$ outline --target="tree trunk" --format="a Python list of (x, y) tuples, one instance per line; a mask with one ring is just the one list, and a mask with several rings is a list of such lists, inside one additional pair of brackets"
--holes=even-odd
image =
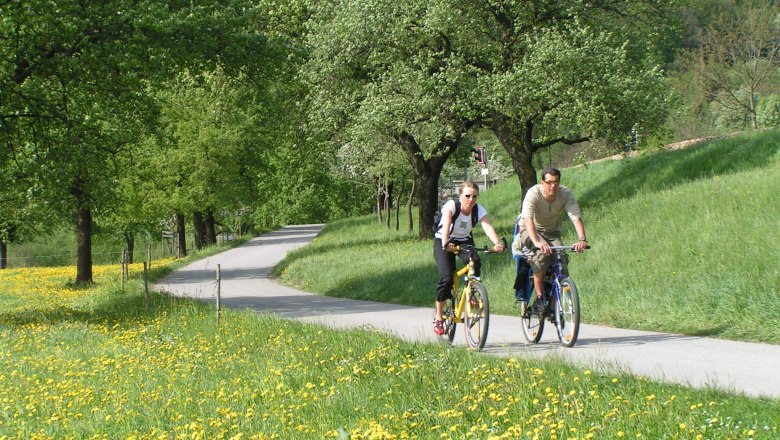
[(411, 234), (413, 231), (413, 226), (414, 226), (413, 222), (412, 211), (413, 201), (415, 194), (416, 183), (413, 179), (412, 185), (407, 202), (406, 206), (407, 218), (407, 232)]
[(6, 242), (2, 239), (0, 239), (0, 269), (6, 269), (7, 267), (8, 251)]
[[(400, 227), (400, 201), (395, 204), (395, 230), (398, 231)], [(401, 187), (399, 191), (399, 194), (403, 194), (405, 190), (405, 180), (403, 177)]]
[(392, 187), (389, 182), (389, 178), (386, 178), (384, 188), (384, 209), (386, 216), (386, 225), (387, 229), (390, 229), (391, 217), (390, 213), (391, 213), (392, 202), (391, 195)]
[(124, 233), (124, 238), (126, 243), (127, 249), (127, 264), (133, 264), (134, 248), (134, 234), (126, 231)]
[(756, 94), (751, 89), (749, 99), (750, 99), (749, 104), (749, 110), (753, 129), (755, 130), (759, 128), (757, 117), (756, 103), (758, 99), (756, 98)]
[(438, 170), (429, 169), (427, 173), (416, 176), (420, 189), (418, 192), (418, 211), (419, 237), (425, 239), (433, 237), (433, 221), (435, 212), (438, 208), (438, 186), (441, 169), (439, 166)]
[(76, 220), (77, 236), (77, 268), (76, 285), (84, 285), (92, 282), (92, 270), (91, 227), (92, 219), (91, 210), (85, 206), (81, 200), (77, 200), (77, 216)]
[(463, 136), (471, 124), (466, 124), (461, 130), (457, 130), (456, 138), (445, 137), (440, 139), (431, 157), (426, 160), (419, 145), (414, 137), (408, 133), (402, 133), (396, 138), (404, 150), (412, 165), (416, 182), (418, 189), (417, 193), (418, 197), (419, 237), (425, 239), (433, 237), (433, 219), (438, 206), (438, 186), (441, 172), (446, 161), (455, 150)]
[(177, 235), (177, 258), (181, 258), (187, 256), (186, 239), (186, 231), (185, 216), (181, 213), (176, 213)]
[(206, 234), (206, 245), (217, 245), (216, 233), (216, 229), (215, 218), (214, 214), (213, 209), (209, 208), (206, 214), (205, 228)]
[(533, 125), (529, 120), (522, 128), (518, 127), (520, 123), (515, 124), (500, 116), (496, 116), (490, 128), (496, 136), (499, 142), (505, 149), (511, 158), (514, 171), (518, 177), (521, 189), (521, 200), (529, 189), (538, 183), (535, 169), (532, 162), (534, 150), (533, 141)]
[(376, 187), (375, 192), (376, 190), (376, 204), (377, 220), (379, 225), (383, 225), (382, 206), (383, 206), (382, 199), (382, 188), (381, 177), (376, 177), (375, 179)]
[(203, 214), (199, 211), (194, 211), (193, 216), (194, 240), (196, 249), (200, 250), (205, 246), (206, 240), (206, 226), (203, 218)]

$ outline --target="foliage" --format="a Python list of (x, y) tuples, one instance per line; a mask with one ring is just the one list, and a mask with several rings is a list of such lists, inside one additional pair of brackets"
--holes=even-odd
[(780, 126), (780, 95), (775, 94), (766, 96), (760, 98), (757, 107), (757, 119), (760, 127), (776, 127)]

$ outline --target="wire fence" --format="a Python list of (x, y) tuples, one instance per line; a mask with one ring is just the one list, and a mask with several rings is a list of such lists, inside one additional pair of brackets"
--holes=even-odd
[[(8, 246), (8, 253), (3, 261), (5, 268), (10, 269), (15, 268), (34, 267), (75, 266), (78, 259), (75, 246), (66, 252), (35, 254), (33, 249), (24, 249), (17, 254), (13, 252), (21, 249), (14, 246)], [(129, 258), (130, 262), (152, 261), (177, 256), (178, 252), (178, 240), (174, 238), (164, 239), (158, 242), (149, 242), (145, 241), (137, 242), (133, 252)], [(104, 250), (109, 246), (103, 245), (91, 253), (93, 265), (106, 265), (121, 264), (128, 249), (118, 246), (116, 250)], [(228, 242), (235, 239), (238, 235), (228, 232), (221, 232), (217, 237), (217, 244)], [(195, 250), (195, 246), (187, 246), (186, 254)], [(187, 243), (193, 243), (194, 239), (190, 237)]]
[[(25, 255), (21, 256), (9, 255), (6, 260), (6, 268), (38, 267), (59, 266), (72, 266), (77, 264), (77, 254), (74, 250), (66, 253), (37, 255)], [(175, 250), (148, 248), (134, 250), (132, 261), (140, 262), (146, 260), (155, 260), (169, 257), (175, 255)], [(93, 264), (101, 265), (106, 264), (120, 264), (125, 256), (127, 251), (121, 248), (120, 250), (107, 252), (91, 252)]]

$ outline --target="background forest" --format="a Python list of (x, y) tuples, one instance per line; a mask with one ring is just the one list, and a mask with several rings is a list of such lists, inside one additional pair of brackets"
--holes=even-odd
[[(76, 283), (90, 283), (96, 244), (114, 243), (129, 252), (172, 235), (180, 253), (216, 243), (218, 235), (233, 236), (283, 224), (321, 222), (374, 211), (383, 227), (405, 229), (423, 238), (430, 236), (434, 210), (456, 180), (467, 177), (482, 181), (517, 179), (520, 192), (536, 183), (539, 168), (548, 164), (563, 167), (614, 154), (660, 147), (680, 141), (780, 126), (780, 8), (776, 1), (639, 1), (335, 0), (110, 1), (94, 3), (34, 0), (0, 2), (0, 267), (52, 263), (14, 253), (39, 241), (68, 251), (77, 267)], [(398, 207), (417, 212), (405, 225), (398, 225)], [(484, 164), (474, 161), (475, 146), (484, 147)]]

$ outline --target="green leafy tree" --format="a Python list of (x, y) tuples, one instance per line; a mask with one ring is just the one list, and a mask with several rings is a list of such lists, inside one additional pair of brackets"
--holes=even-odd
[[(588, 140), (602, 139), (622, 143), (634, 128), (649, 131), (665, 118), (667, 92), (656, 49), (646, 38), (664, 22), (654, 23), (650, 19), (662, 13), (655, 2), (531, 2), (525, 3), (484, 1), (475, 6), (472, 2), (452, 2), (446, 32), (455, 51), (464, 54), (468, 67), (476, 72), (479, 84), (470, 97), (483, 116), (481, 123), (492, 130), (511, 158), (523, 193), (537, 181), (532, 159), (535, 152), (558, 143), (571, 144)], [(638, 44), (637, 26), (649, 31), (641, 36), (645, 44)]]
[(258, 11), (253, 5), (239, 1), (202, 3), (141, 1), (133, 3), (114, 1), (83, 4), (73, 0), (53, 2), (35, 0), (27, 2), (6, 2), (1, 6), (0, 87), (4, 93), (0, 105), (2, 143), (12, 149), (23, 174), (29, 176), (38, 190), (36, 196), (48, 201), (48, 206), (73, 219), (77, 233), (77, 283), (86, 283), (92, 280), (91, 242), (93, 215), (112, 209), (116, 196), (113, 183), (121, 174), (120, 166), (126, 162), (131, 148), (154, 122), (154, 103), (146, 93), (147, 82), (167, 77), (187, 66), (199, 69), (218, 63), (228, 66), (247, 65), (254, 74), (263, 63), (270, 43), (244, 21)]
[(434, 3), (417, 1), (388, 2), (374, 1), (367, 2), (345, 1), (324, 12), (313, 24), (310, 38), (312, 53), (305, 69), (312, 93), (312, 119), (323, 135), (338, 144), (391, 146), (404, 153), (414, 173), (420, 221), (420, 236), (429, 236), (438, 197), (438, 183), (442, 168), (476, 118), (466, 98), (466, 91), (475, 87), (474, 77), (453, 67), (464, 65), (464, 60), (447, 48), (446, 37), (427, 24)]
[(596, 25), (615, 17), (648, 16), (653, 2), (635, 2), (630, 9), (615, 1), (586, 4), (579, 2), (509, 2), (446, 0), (424, 1), (410, 0), (392, 3), (377, 1), (343, 1), (316, 18), (310, 37), (312, 53), (307, 69), (315, 102), (312, 108), (317, 124), (343, 144), (367, 137), (383, 137), (407, 154), (417, 182), (421, 237), (429, 237), (436, 206), (441, 169), (469, 130), (480, 126), (490, 127), (511, 158), (523, 192), (537, 181), (532, 163), (533, 153), (555, 143), (572, 143), (599, 137), (623, 140), (633, 128), (652, 127), (664, 117), (665, 86), (662, 73), (644, 54), (633, 50), (627, 39), (615, 34), (614, 27)]
[(263, 128), (273, 110), (262, 99), (263, 95), (242, 74), (230, 78), (220, 69), (198, 75), (184, 72), (174, 81), (166, 85), (158, 94), (163, 109), (161, 121), (165, 140), (153, 146), (155, 163), (151, 165), (162, 178), (158, 190), (169, 196), (162, 198), (172, 211), (193, 213), (197, 248), (215, 243), (215, 216), (223, 212), (241, 210), (257, 200), (256, 188), (263, 151), (269, 147), (270, 139), (264, 135)]

